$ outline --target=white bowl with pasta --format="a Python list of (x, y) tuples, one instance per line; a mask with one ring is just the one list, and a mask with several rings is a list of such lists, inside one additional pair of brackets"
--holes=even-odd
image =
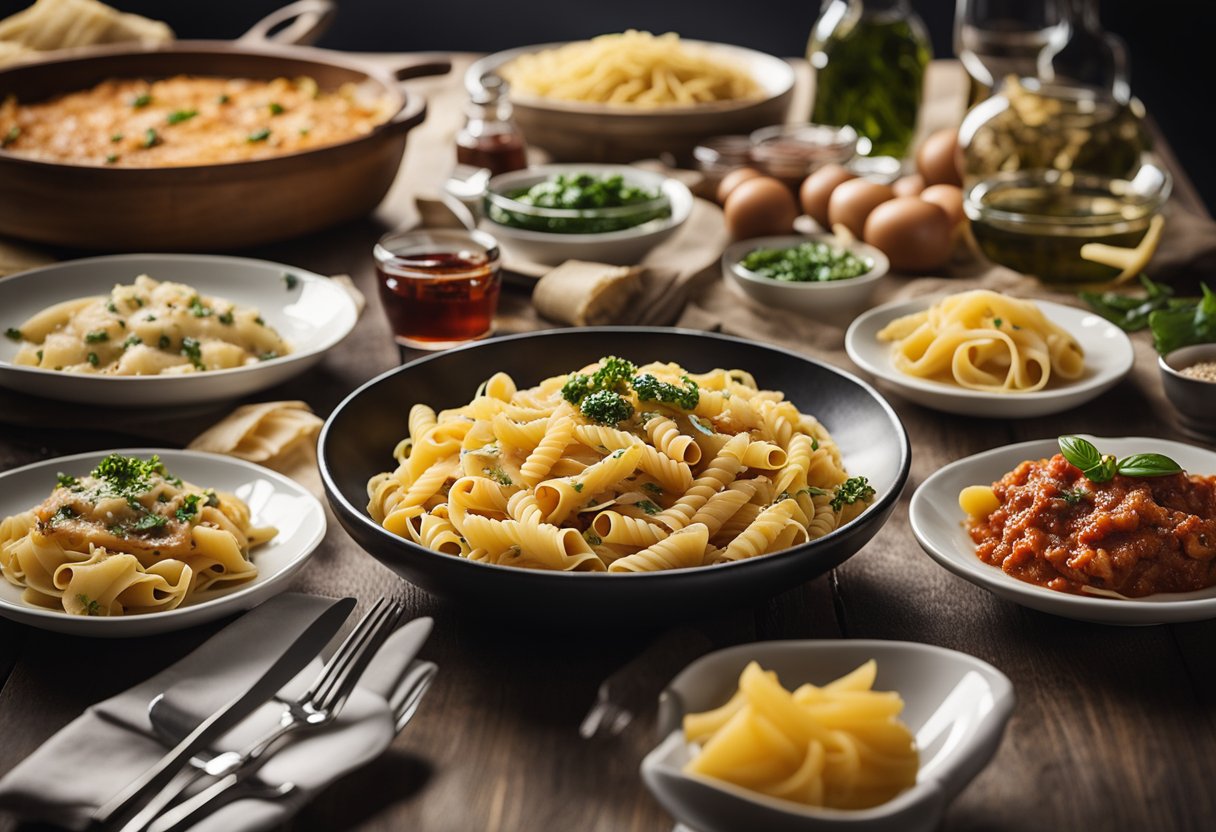
[[(703, 832), (727, 832), (740, 829), (763, 829), (772, 832), (823, 832), (834, 829), (855, 832), (927, 832), (937, 828), (948, 805), (984, 767), (997, 751), (1014, 706), (1013, 684), (999, 670), (972, 656), (935, 646), (909, 642), (874, 640), (810, 640), (751, 643), (716, 651), (698, 659), (677, 675), (660, 696), (658, 727), (661, 743), (641, 761), (642, 779), (660, 803), (688, 828)], [(871, 659), (877, 667), (872, 690), (896, 692), (904, 703), (898, 717), (914, 738), (918, 762), (914, 784), (877, 806), (854, 809), (826, 808), (768, 794), (685, 768), (699, 756), (701, 746), (685, 739), (684, 716), (712, 711), (731, 701), (745, 668), (754, 661), (764, 670), (775, 672), (782, 686), (790, 689), (807, 683), (820, 687), (862, 668)], [(750, 773), (762, 779), (763, 759), (752, 759)], [(837, 725), (836, 736), (856, 730), (860, 711), (846, 732)], [(779, 718), (772, 729), (785, 733)], [(763, 713), (763, 704), (745, 703)], [(716, 756), (727, 763), (721, 747)], [(825, 795), (831, 787), (824, 785), (818, 791)], [(743, 755), (748, 748), (733, 748)]]
[[(88, 258), (64, 262), (0, 279), (0, 327), (8, 337), (0, 338), (0, 386), (43, 397), (102, 406), (175, 406), (233, 399), (282, 383), (313, 366), (353, 329), (359, 311), (347, 291), (323, 276), (282, 264), (253, 259), (207, 255), (137, 254)], [(75, 332), (73, 314), (104, 315), (98, 307), (90, 311), (73, 302), (92, 298), (103, 303), (118, 285), (130, 286), (143, 274), (157, 282), (183, 284), (216, 303), (183, 313), (163, 334), (170, 353), (183, 351), (192, 336), (207, 352), (211, 341), (227, 349), (257, 350), (261, 344), (285, 342), (285, 349), (250, 354), (248, 364), (195, 372), (193, 366), (167, 366), (171, 357), (151, 343), (136, 344), (148, 357), (148, 364), (124, 369), (144, 374), (109, 374), (95, 356), (105, 348), (114, 350), (130, 327), (154, 327), (160, 324), (132, 300), (130, 317), (104, 321), (115, 332), (113, 339), (101, 329), (84, 333), (79, 349), (92, 366), (81, 360), (75, 371), (54, 368), (39, 350), (47, 332)], [(222, 318), (227, 342), (204, 336)], [(23, 327), (38, 332), (42, 343), (27, 340)], [(94, 336), (104, 339), (100, 344), (83, 344)]]
[[(1124, 331), (1100, 316), (1071, 306), (1040, 300), (1028, 302), (994, 292), (966, 300), (971, 309), (949, 308), (933, 333), (923, 318), (913, 319), (967, 293), (891, 302), (867, 311), (855, 319), (845, 334), (845, 348), (852, 362), (890, 389), (918, 404), (946, 412), (990, 418), (1026, 418), (1062, 412), (1092, 400), (1118, 383), (1131, 369), (1134, 358), (1133, 346)], [(1015, 350), (1007, 380), (1021, 372), (1020, 389), (1016, 380), (1007, 385), (981, 385), (990, 369), (980, 359), (989, 344), (997, 344), (1003, 352), (993, 360), (993, 367), (1005, 372), (1003, 361), (1011, 354), (1005, 343)], [(945, 375), (926, 373), (932, 351), (937, 351), (936, 365), (950, 370)], [(917, 331), (899, 321), (920, 322), (922, 329)], [(1041, 372), (1047, 380), (1038, 387)], [(961, 377), (974, 386), (964, 387)], [(901, 365), (918, 373), (905, 372)]]
[[(791, 64), (779, 58), (740, 46), (683, 39), (667, 45), (668, 55), (650, 53), (644, 44), (632, 43), (625, 48), (599, 39), (592, 41), (541, 44), (501, 51), (476, 61), (465, 73), (465, 86), (471, 91), (478, 89), (485, 74), (500, 74), (515, 82), (510, 94), (516, 119), (531, 145), (545, 150), (557, 161), (629, 162), (669, 153), (690, 158), (693, 147), (702, 139), (721, 134), (744, 134), (785, 121), (793, 96), (796, 77)], [(676, 52), (692, 51), (691, 65), (702, 64), (706, 74), (740, 74), (754, 83), (754, 94), (741, 97), (719, 97), (715, 100), (682, 100), (674, 85), (661, 81), (666, 76), (659, 64), (684, 65), (676, 74), (700, 73)], [(594, 73), (602, 73), (603, 86), (615, 91), (627, 85), (657, 99), (639, 106), (637, 102), (604, 103), (578, 89), (549, 89), (544, 95), (528, 91), (529, 83), (513, 72), (513, 64), (522, 59), (528, 74), (542, 81), (548, 74), (567, 72), (569, 78), (550, 78), (557, 86), (596, 87)], [(583, 53), (579, 60), (569, 60), (572, 46)]]
[[(251, 608), (286, 589), (293, 575), (301, 569), (323, 538), (327, 525), (322, 505), (306, 489), (281, 474), (237, 458), (192, 451), (165, 449), (126, 449), (115, 451), (84, 453), (41, 461), (0, 474), (0, 568), (7, 580), (0, 581), (0, 616), (34, 627), (72, 635), (95, 637), (135, 637), (159, 634), (197, 625)], [(111, 453), (147, 459), (157, 454), (168, 472), (186, 483), (234, 496), (249, 508), (248, 526), (256, 532), (255, 539), (274, 535), (250, 549), (248, 559), (256, 573), (252, 577), (213, 588), (191, 589), (178, 606), (136, 614), (112, 615), (73, 613), (32, 603), (25, 596), (21, 571), (10, 547), (23, 537), (20, 516), (42, 503), (56, 487), (57, 475), (84, 476)], [(108, 595), (103, 588), (92, 590), (96, 598)]]

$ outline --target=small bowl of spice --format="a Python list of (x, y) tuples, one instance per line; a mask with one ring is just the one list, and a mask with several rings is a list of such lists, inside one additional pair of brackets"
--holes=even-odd
[(1158, 363), (1166, 396), (1177, 412), (1182, 426), (1187, 432), (1208, 437), (1216, 435), (1216, 343), (1206, 343), (1179, 348), (1159, 357)]
[(724, 277), (750, 298), (764, 305), (791, 310), (821, 321), (846, 325), (856, 314), (865, 309), (879, 281), (889, 271), (889, 260), (880, 250), (859, 241), (845, 241), (828, 233), (755, 238), (738, 242), (727, 248), (721, 261)]

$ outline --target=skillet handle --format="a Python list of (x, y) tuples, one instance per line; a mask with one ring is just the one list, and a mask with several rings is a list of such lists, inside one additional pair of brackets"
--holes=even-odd
[(399, 112), (391, 119), (389, 123), (393, 129), (407, 132), (424, 121), (427, 113), (427, 103), (424, 97), (415, 94), (406, 96), (406, 102)]
[(245, 43), (266, 44), (309, 45), (315, 42), (328, 28), (337, 12), (337, 4), (331, 0), (298, 0), (271, 13), (259, 21), (237, 40)]
[(393, 76), (397, 81), (404, 81), (420, 77), (444, 75), (451, 71), (451, 61), (439, 54), (416, 54), (403, 57), (402, 62), (388, 69), (389, 74)]

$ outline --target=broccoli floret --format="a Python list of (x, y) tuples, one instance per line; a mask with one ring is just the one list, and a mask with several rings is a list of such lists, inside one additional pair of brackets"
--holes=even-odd
[(875, 490), (869, 485), (866, 477), (859, 476), (848, 479), (837, 487), (835, 495), (830, 504), (834, 510), (839, 511), (847, 504), (853, 504), (859, 501), (867, 501), (875, 495)]
[(687, 376), (683, 376), (684, 386), (682, 387), (661, 381), (651, 374), (645, 374), (632, 379), (632, 385), (640, 401), (656, 401), (675, 406), (685, 411), (695, 409), (699, 401), (699, 389), (695, 381)]
[(614, 356), (607, 356), (600, 359), (600, 366), (592, 376), (592, 380), (597, 390), (606, 390), (620, 394), (625, 392), (630, 380), (638, 368), (631, 362)]
[(633, 406), (618, 394), (607, 390), (599, 390), (588, 395), (582, 400), (580, 408), (582, 414), (587, 418), (600, 424), (613, 425), (630, 418), (634, 412)]
[(560, 391), (563, 399), (572, 404), (577, 405), (588, 395), (594, 391), (591, 377), (580, 373), (576, 373), (571, 375)]
[(561, 390), (562, 397), (569, 403), (578, 405), (588, 396), (596, 392), (606, 391), (618, 394), (625, 393), (630, 379), (637, 369), (632, 362), (613, 356), (602, 357), (597, 368), (590, 376), (579, 373), (571, 375)]

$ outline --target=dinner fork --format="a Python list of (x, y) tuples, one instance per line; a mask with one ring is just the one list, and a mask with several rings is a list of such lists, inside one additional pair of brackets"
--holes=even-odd
[[(298, 790), (294, 783), (268, 784), (258, 780), (256, 772), (246, 769), (238, 769), (221, 778), (203, 790), (181, 802), (158, 817), (159, 832), (182, 832), (235, 800), (247, 797), (268, 800), (284, 798)], [(438, 669), (435, 663), (415, 660), (410, 665), (398, 688), (398, 693), (393, 696), (394, 735), (400, 734), (413, 717), (423, 697), (429, 688)]]
[(157, 794), (122, 828), (120, 832), (144, 832), (155, 819), (197, 781), (207, 775), (223, 777), (245, 767), (256, 767), (266, 752), (288, 733), (306, 728), (317, 728), (330, 722), (337, 716), (373, 657), (396, 626), (404, 610), (402, 603), (381, 598), (350, 633), (324, 667), (311, 687), (296, 700), (286, 703), (279, 724), (240, 752), (229, 751), (214, 756), (198, 767), (184, 769)]

